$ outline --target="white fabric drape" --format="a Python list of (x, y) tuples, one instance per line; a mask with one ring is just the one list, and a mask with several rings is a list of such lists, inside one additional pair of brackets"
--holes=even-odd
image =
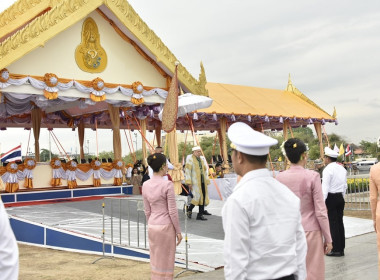
[(62, 167), (61, 167), (57, 169), (53, 169), (53, 178), (56, 179), (60, 178), (62, 179), (66, 179), (66, 173)]
[(93, 173), (94, 179), (100, 179), (101, 177), (100, 170), (93, 170)]
[(75, 172), (76, 177), (80, 180), (82, 181), (86, 181), (87, 180), (94, 174), (94, 170), (92, 169), (91, 168), (88, 172), (84, 172), (79, 169), (78, 168)]
[(76, 171), (66, 170), (66, 177), (68, 181), (72, 181), (76, 180)]
[(0, 82), (0, 88), (4, 89), (5, 88), (11, 85), (15, 85), (17, 86), (22, 85), (26, 83), (28, 81), (29, 77), (24, 77), (26, 78), (16, 79), (10, 79), (6, 82), (4, 83)]
[(109, 180), (107, 179), (111, 179), (114, 178), (116, 173), (116, 169), (112, 169), (111, 171), (107, 171), (102, 168), (100, 170), (99, 168), (100, 176), (103, 178)]
[[(149, 90), (143, 90), (141, 94), (137, 94), (130, 88), (125, 88), (120, 85), (110, 88), (104, 86), (101, 90), (97, 91), (92, 87), (88, 87), (75, 80), (71, 80), (66, 83), (58, 82), (56, 86), (50, 87), (43, 81), (42, 81), (29, 76), (22, 78), (18, 79), (14, 79), (10, 78), (4, 83), (0, 82), (0, 89), (4, 89), (12, 85), (19, 86), (29, 84), (33, 87), (40, 90), (45, 90), (52, 93), (56, 93), (60, 91), (65, 91), (74, 88), (83, 93), (93, 94), (97, 96), (102, 96), (105, 94), (113, 94), (119, 91), (124, 95), (132, 98), (139, 99), (153, 95), (157, 95), (164, 99), (166, 99), (168, 92), (160, 88), (156, 88)], [(3, 75), (9, 77), (9, 71)], [(64, 100), (62, 97), (58, 97), (59, 99)], [(19, 96), (21, 94), (15, 94)], [(43, 96), (37, 96), (40, 98)]]
[(33, 170), (25, 169), (23, 172), (23, 177), (26, 178), (33, 179)]
[(19, 183), (17, 182), (24, 179), (24, 173), (21, 171), (17, 171), (16, 173), (12, 173), (8, 172), (4, 173), (1, 177), (4, 183)]
[[(96, 179), (103, 178), (107, 180), (114, 178), (123, 178), (122, 169), (113, 169), (110, 171), (104, 170), (106, 169), (101, 168), (97, 170), (90, 169), (89, 171), (85, 172), (77, 168), (75, 171), (67, 170), (66, 171), (61, 167), (56, 169), (52, 169), (53, 172), (52, 177), (55, 179), (66, 179), (70, 181), (73, 181), (77, 178), (82, 181), (87, 181), (92, 175)], [(18, 171), (15, 173), (5, 172), (1, 177), (4, 183), (16, 183), (27, 178), (33, 179), (33, 170), (26, 169), (23, 171)]]

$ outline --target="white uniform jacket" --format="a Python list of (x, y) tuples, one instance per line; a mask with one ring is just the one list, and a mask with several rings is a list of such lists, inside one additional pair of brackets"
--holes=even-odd
[[(148, 172), (149, 178), (153, 178), (154, 173), (152, 168), (148, 165)], [(174, 166), (170, 163), (168, 159), (166, 159), (166, 163), (168, 167), (168, 169), (174, 169)], [(163, 176), (164, 179), (168, 180), (168, 176), (164, 175), (166, 176)]]
[(18, 280), (19, 263), (19, 259), (18, 248), (16, 240), (13, 232), (10, 225), (8, 216), (5, 210), (3, 203), (0, 197), (0, 280)]
[(340, 192), (344, 195), (346, 191), (347, 187), (347, 172), (345, 168), (341, 165), (335, 162), (331, 162), (324, 168), (322, 178), (322, 189), (325, 201), (329, 193), (338, 193)]
[(132, 176), (132, 172), (133, 168), (132, 167), (128, 167), (126, 174), (126, 176), (129, 180)]
[(301, 223), (300, 202), (298, 197), (284, 185), (273, 178), (268, 169), (259, 169), (246, 173), (235, 187), (232, 194), (227, 200), (222, 210), (223, 226), (225, 234), (224, 247), (225, 279), (229, 280), (258, 279), (274, 279), (294, 274), (298, 280), (304, 280), (306, 276), (306, 259), (307, 245), (304, 231)]

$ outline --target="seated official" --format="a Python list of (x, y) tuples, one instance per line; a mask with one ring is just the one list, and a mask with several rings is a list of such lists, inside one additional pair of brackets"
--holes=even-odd
[(209, 178), (224, 178), (224, 175), (222, 167), (222, 163), (218, 162), (215, 166), (215, 171), (212, 167), (210, 168), (209, 169)]

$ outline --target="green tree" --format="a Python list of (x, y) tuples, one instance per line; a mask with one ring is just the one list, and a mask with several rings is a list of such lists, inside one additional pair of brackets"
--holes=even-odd
[(114, 159), (114, 155), (113, 151), (103, 151), (101, 152), (100, 152), (98, 157), (101, 161), (101, 159), (106, 159), (108, 162), (108, 158), (111, 158), (112, 160)]
[(270, 148), (270, 160), (273, 161), (279, 160), (281, 158), (283, 162), (284, 158), (284, 155), (283, 155), (280, 147), (284, 141), (284, 139), (282, 135), (278, 136), (280, 135), (274, 136), (276, 135), (271, 135), (271, 137), (277, 139), (278, 143)]
[(212, 159), (212, 156), (215, 155), (220, 154), (219, 143), (216, 138), (214, 137), (203, 137), (201, 140), (200, 145), (203, 151), (205, 157), (208, 163), (211, 163)]
[[(135, 162), (134, 157), (132, 153), (131, 153), (127, 155), (122, 158), (123, 161), (128, 164), (129, 163), (134, 164)], [(141, 149), (136, 151), (135, 152), (136, 156), (136, 160), (143, 160), (143, 154)]]
[[(40, 154), (40, 160), (41, 162), (45, 162), (50, 161), (50, 151), (47, 149), (41, 149)], [(58, 156), (58, 155), (53, 153), (51, 154), (51, 158), (59, 157)]]
[(192, 146), (188, 145), (188, 143), (187, 142), (186, 147), (184, 142), (182, 142), (178, 144), (178, 148), (179, 162), (182, 162), (183, 156), (185, 161), (186, 160), (186, 156), (192, 153)]
[(304, 127), (306, 128), (300, 127), (298, 128), (293, 129), (293, 132), (294, 138), (297, 138), (301, 140), (305, 143), (311, 144), (315, 138), (312, 129), (309, 127)]
[(376, 142), (370, 142), (363, 140), (360, 142), (360, 146), (361, 146), (363, 150), (365, 155), (367, 155), (371, 157), (375, 157), (378, 158), (378, 148)]

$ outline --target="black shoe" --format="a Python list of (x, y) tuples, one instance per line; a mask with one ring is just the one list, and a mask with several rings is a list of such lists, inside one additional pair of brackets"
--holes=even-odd
[(188, 219), (191, 219), (192, 217), (192, 211), (188, 211), (186, 215), (187, 215)]
[(196, 220), (200, 220), (204, 221), (208, 220), (202, 215), (199, 216), (199, 214), (196, 219)]
[(326, 254), (326, 256), (335, 257), (339, 257), (344, 256), (344, 252), (333, 252), (331, 251), (330, 253)]
[(209, 213), (206, 209), (203, 213), (203, 215), (211, 215), (213, 214)]

